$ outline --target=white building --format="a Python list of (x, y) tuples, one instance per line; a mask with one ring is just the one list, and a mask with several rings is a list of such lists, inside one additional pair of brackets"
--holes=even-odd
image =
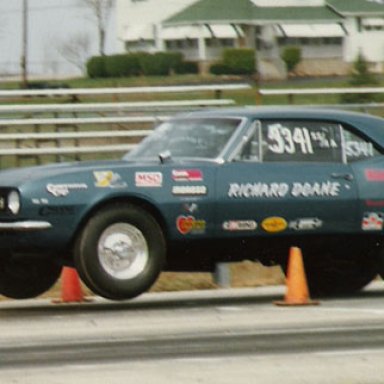
[(285, 67), (280, 57), (283, 49), (287, 46), (295, 45), (301, 47), (303, 59), (297, 70), (300, 74), (344, 74), (360, 52), (371, 64), (372, 68), (378, 72), (384, 72), (384, 5), (373, 0), (193, 0), (117, 0), (118, 34), (123, 44), (121, 49), (126, 51), (143, 50), (149, 51), (174, 50), (182, 52), (186, 60), (200, 62), (202, 69), (219, 59), (223, 48), (228, 47), (249, 47), (256, 48), (259, 70), (264, 78), (285, 76)]

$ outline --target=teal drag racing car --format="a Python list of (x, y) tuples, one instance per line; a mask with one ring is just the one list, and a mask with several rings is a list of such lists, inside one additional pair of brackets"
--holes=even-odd
[(345, 294), (361, 289), (382, 271), (384, 228), (384, 119), (363, 114), (332, 110), (296, 108), (235, 108), (181, 114), (163, 123), (134, 149), (120, 160), (64, 163), (0, 171), (0, 294), (16, 299), (34, 297), (48, 290), (58, 279), (63, 266), (74, 266), (86, 285), (97, 294), (116, 301), (131, 298), (148, 290), (162, 271), (212, 271), (217, 263), (252, 259), (267, 265), (280, 264), (285, 271), (290, 246), (302, 247), (309, 287), (313, 295)]

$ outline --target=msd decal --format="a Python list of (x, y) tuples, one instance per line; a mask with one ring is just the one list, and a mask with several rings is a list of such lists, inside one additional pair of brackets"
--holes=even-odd
[(195, 169), (184, 169), (180, 170), (172, 170), (172, 178), (174, 181), (181, 182), (192, 181), (194, 182), (199, 181), (203, 181), (203, 174), (201, 170)]
[(135, 185), (138, 187), (161, 187), (162, 185), (163, 180), (163, 176), (161, 172), (136, 172), (135, 175)]

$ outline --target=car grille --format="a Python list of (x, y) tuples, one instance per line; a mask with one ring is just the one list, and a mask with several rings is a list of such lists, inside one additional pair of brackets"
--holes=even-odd
[(4, 212), (6, 209), (6, 198), (5, 193), (1, 191), (0, 194), (0, 212)]
[(0, 213), (4, 213), (8, 214), (9, 212), (7, 206), (7, 196), (8, 196), (10, 192), (10, 188), (0, 188)]

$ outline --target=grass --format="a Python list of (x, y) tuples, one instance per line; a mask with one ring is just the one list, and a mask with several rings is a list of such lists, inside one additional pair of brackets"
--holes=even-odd
[[(237, 91), (223, 91), (223, 97), (233, 99), (239, 105), (254, 105), (260, 101), (257, 96), (257, 87), (254, 78), (237, 76), (193, 75), (175, 75), (173, 76), (160, 76), (146, 77), (142, 76), (121, 78), (93, 79), (85, 78), (76, 78), (64, 80), (48, 81), (52, 85), (64, 83), (71, 88), (134, 87), (147, 86), (188, 85), (245, 82), (252, 84), (252, 89)], [(282, 81), (263, 81), (259, 83), (258, 87), (266, 89), (329, 88), (348, 87), (348, 78), (344, 77), (320, 78), (303, 78), (295, 77)], [(141, 101), (174, 100), (213, 98), (213, 92), (193, 92), (195, 93), (144, 94), (97, 97), (93, 96), (82, 97), (82, 102), (123, 101)], [(306, 95), (302, 96), (295, 96), (295, 104), (335, 104), (340, 102), (340, 95)], [(288, 104), (288, 96), (264, 96), (261, 101), (264, 105), (278, 104)], [(58, 98), (41, 98), (29, 99), (27, 103), (67, 103), (71, 100), (62, 96)], [(19, 83), (12, 82), (2, 82), (1, 89), (19, 89)], [(1, 103), (25, 102), (25, 100), (2, 100)], [(384, 86), (384, 78), (380, 76), (378, 86)]]

